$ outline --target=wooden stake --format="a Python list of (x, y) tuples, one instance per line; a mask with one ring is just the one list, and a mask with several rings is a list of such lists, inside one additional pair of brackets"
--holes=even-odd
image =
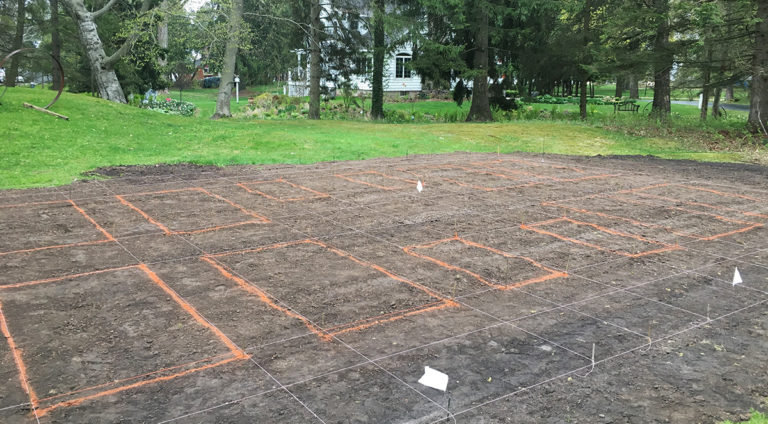
[(68, 117), (51, 111), (31, 104), (25, 102), (23, 105), (24, 107), (46, 113), (64, 120), (69, 120), (69, 118)]

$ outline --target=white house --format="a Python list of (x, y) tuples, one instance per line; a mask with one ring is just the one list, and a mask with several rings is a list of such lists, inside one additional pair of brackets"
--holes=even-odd
[[(414, 97), (422, 90), (421, 77), (407, 66), (413, 57), (412, 45), (407, 43), (396, 49), (385, 58), (383, 83), (385, 96), (395, 97), (400, 96)], [(309, 94), (309, 76), (310, 72), (309, 65), (310, 61), (309, 54), (306, 50), (294, 50), (297, 54), (297, 67), (289, 75), (288, 82), (285, 88), (285, 94), (292, 96), (305, 96)], [(357, 75), (353, 75), (350, 79), (351, 86), (358, 91), (368, 92), (372, 91), (372, 58), (369, 57), (368, 62), (362, 66), (364, 73)], [(332, 93), (337, 87), (333, 81), (321, 80), (321, 86), (326, 86)], [(362, 24), (358, 28), (364, 35), (368, 32)], [(329, 69), (331, 74), (339, 75), (334, 69)]]

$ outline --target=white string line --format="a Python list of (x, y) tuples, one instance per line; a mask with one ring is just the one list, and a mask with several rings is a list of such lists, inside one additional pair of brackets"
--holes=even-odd
[[(325, 422), (313, 411), (293, 394), (289, 391), (270, 373), (259, 364), (249, 355), (248, 360), (254, 364), (270, 378), (293, 397), (300, 404), (321, 422), (325, 424)], [(201, 312), (197, 311), (198, 315), (213, 328), (221, 334), (226, 334), (220, 329), (204, 315)], [(170, 286), (166, 284), (166, 288), (169, 290), (182, 301), (189, 306), (192, 307), (191, 303), (184, 298), (183, 296)], [(244, 350), (228, 336), (226, 336), (229, 342), (239, 350), (244, 352)], [(120, 244), (120, 246), (128, 253), (139, 263), (141, 263), (135, 255)], [(202, 252), (202, 249), (187, 241), (192, 246)]]
[[(309, 410), (313, 415), (317, 416), (309, 407), (302, 402), (285, 386), (282, 383), (269, 373), (262, 367), (251, 357), (251, 361), (253, 362), (273, 379), (284, 389)], [(360, 352), (343, 342), (333, 334), (332, 338), (344, 346), (356, 353), (367, 361), (362, 363), (372, 363), (379, 368), (388, 373), (389, 372), (373, 362)], [(228, 270), (255, 287), (259, 287), (254, 284), (250, 280), (234, 270), (230, 269)], [(266, 294), (279, 303), (287, 307), (290, 307), (278, 298), (277, 298), (265, 291)], [(301, 316), (317, 328), (323, 328), (318, 325), (312, 320), (301, 314), (298, 314)], [(434, 403), (442, 409), (442, 406), (428, 398), (427, 398), (430, 402)], [(416, 392), (422, 396), (426, 397), (418, 391)], [(298, 313), (295, 309), (293, 313)], [(213, 258), (218, 262), (217, 258)], [(446, 412), (450, 413), (447, 409)], [(258, 288), (262, 290), (264, 289)]]
[(215, 410), (224, 407), (245, 401), (256, 397), (261, 396), (283, 390), (278, 387), (262, 392), (250, 395), (234, 400), (226, 402), (213, 406), (203, 409), (199, 410), (159, 422), (156, 424), (163, 424), (175, 421)]
[[(699, 328), (735, 314), (760, 305), (764, 303), (768, 303), (768, 299), (763, 301), (718, 317), (709, 321), (695, 324), (690, 327), (675, 333), (670, 334), (645, 344), (611, 356), (600, 360), (594, 363), (543, 381), (516, 391), (479, 404), (455, 413), (459, 415), (515, 395), (519, 393), (539, 386), (591, 367), (593, 365), (599, 365), (646, 347), (674, 337), (695, 329)], [(437, 423), (440, 421), (435, 421), (432, 423)]]

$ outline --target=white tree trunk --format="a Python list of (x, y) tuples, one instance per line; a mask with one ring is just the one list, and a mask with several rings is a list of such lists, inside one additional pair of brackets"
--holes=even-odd
[(97, 90), (101, 98), (115, 102), (126, 103), (124, 94), (114, 69), (115, 55), (108, 58), (104, 50), (102, 42), (98, 34), (94, 19), (103, 12), (92, 13), (87, 10), (82, 0), (64, 0), (71, 10), (77, 25), (79, 35), (88, 59)]

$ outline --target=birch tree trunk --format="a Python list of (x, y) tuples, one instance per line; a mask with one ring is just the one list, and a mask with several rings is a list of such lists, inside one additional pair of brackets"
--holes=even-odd
[(217, 99), (215, 112), (211, 119), (218, 119), (224, 117), (231, 117), (230, 103), (234, 80), (234, 74), (240, 38), (240, 34), (243, 11), (243, 0), (232, 0), (232, 8), (229, 18), (229, 36), (226, 43), (224, 60), (219, 89)]
[[(95, 12), (89, 12), (86, 8), (83, 0), (64, 0), (65, 4), (68, 6), (77, 26), (79, 36), (88, 60), (97, 92), (101, 98), (115, 102), (127, 103), (121, 86), (114, 69), (115, 64), (128, 53), (139, 34), (131, 35), (112, 55), (107, 56), (97, 30), (96, 19), (109, 11), (118, 0), (111, 0), (101, 9)], [(143, 0), (142, 6), (139, 13), (145, 13), (151, 5), (151, 0)]]

